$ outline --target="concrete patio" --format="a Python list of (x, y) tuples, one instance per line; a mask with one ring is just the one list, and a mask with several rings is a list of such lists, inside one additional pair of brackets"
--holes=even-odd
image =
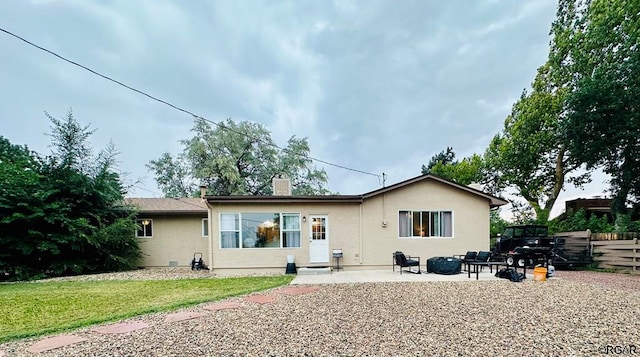
[[(445, 275), (423, 272), (420, 274), (415, 274), (404, 272), (402, 274), (397, 270), (385, 269), (387, 270), (347, 270), (333, 271), (329, 274), (303, 275), (297, 275), (291, 283), (292, 285), (313, 284), (359, 283), (370, 282), (415, 282), (438, 281), (476, 281), (475, 273), (471, 273), (471, 278), (469, 278), (467, 272), (451, 275)], [(505, 280), (495, 277), (495, 268), (492, 274), (489, 269), (485, 268), (482, 272), (479, 273), (478, 280)], [(527, 272), (527, 277), (531, 280), (533, 271)]]

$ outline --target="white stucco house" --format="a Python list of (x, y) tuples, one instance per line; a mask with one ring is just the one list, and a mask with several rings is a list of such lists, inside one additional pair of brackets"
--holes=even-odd
[(189, 266), (194, 252), (202, 252), (207, 265), (215, 270), (234, 271), (274, 270), (281, 271), (286, 265), (288, 255), (294, 255), (297, 266), (332, 266), (332, 249), (341, 249), (343, 254), (344, 269), (370, 269), (391, 268), (393, 252), (400, 250), (412, 256), (420, 256), (425, 263), (428, 257), (458, 255), (469, 250), (489, 250), (490, 210), (506, 204), (504, 200), (471, 187), (460, 185), (433, 175), (421, 175), (384, 188), (358, 195), (291, 196), (286, 180), (274, 182), (274, 196), (216, 196), (203, 194), (202, 198), (176, 199), (131, 199), (139, 208), (139, 222), (143, 228), (151, 226), (151, 234), (139, 229), (138, 234), (144, 254), (143, 266)]

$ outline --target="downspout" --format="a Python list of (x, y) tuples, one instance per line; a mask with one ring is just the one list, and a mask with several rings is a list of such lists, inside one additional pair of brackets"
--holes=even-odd
[(201, 184), (200, 189), (201, 198), (205, 203), (207, 210), (208, 240), (209, 266), (212, 271), (214, 270), (213, 257), (213, 246), (212, 241), (213, 237), (212, 224), (212, 208), (209, 204), (206, 198), (205, 199), (207, 186)]
[(209, 265), (212, 272), (214, 270), (213, 257), (213, 245), (212, 240), (213, 240), (212, 221), (212, 209), (209, 205), (207, 201), (204, 201), (207, 203), (208, 211), (207, 209), (208, 215), (208, 231), (209, 233), (208, 238), (209, 260)]
[(363, 202), (361, 202), (359, 206), (359, 223), (360, 227), (359, 228), (359, 264), (362, 265), (363, 263), (363, 211)]

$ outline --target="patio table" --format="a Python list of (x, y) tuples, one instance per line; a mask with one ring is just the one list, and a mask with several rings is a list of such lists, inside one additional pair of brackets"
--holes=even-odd
[[(488, 262), (468, 262), (467, 265), (468, 278), (471, 278), (471, 273), (476, 273), (476, 280), (480, 279), (479, 278), (479, 272), (483, 266), (487, 266), (490, 268), (490, 272), (493, 273), (493, 266), (496, 266), (496, 272), (500, 266), (510, 267), (504, 262), (490, 261)], [(523, 266), (523, 274), (526, 279), (526, 266)], [(518, 267), (512, 267), (517, 270)]]

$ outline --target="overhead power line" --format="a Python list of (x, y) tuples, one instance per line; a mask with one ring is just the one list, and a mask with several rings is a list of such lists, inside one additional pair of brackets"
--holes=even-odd
[[(100, 73), (88, 67), (62, 56), (57, 53), (34, 43), (20, 36), (0, 27), (1, 31), (34, 47), (58, 58), (61, 60), (81, 68), (106, 80), (110, 81), (130, 90), (142, 95), (150, 99), (168, 106), (174, 109), (189, 115), (196, 119), (202, 120), (212, 124), (224, 130), (227, 130), (239, 134), (275, 147), (283, 151), (290, 151), (273, 143), (267, 142), (258, 138), (254, 138), (246, 134), (228, 127), (221, 123), (215, 122), (195, 114), (188, 110), (156, 97), (126, 84), (122, 82)], [(296, 154), (308, 159), (341, 169), (377, 177), (380, 181), (381, 175), (333, 163), (310, 156), (301, 154)]]

